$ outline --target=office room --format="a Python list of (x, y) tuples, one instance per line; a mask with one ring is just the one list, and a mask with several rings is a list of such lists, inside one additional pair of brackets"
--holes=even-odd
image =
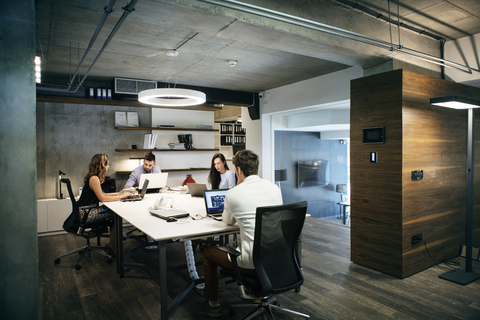
[[(474, 109), (454, 110), (433, 105), (435, 99), (453, 96), (474, 104), (480, 100), (480, 73), (479, 69), (480, 15), (474, 1), (387, 1), (365, 0), (277, 1), (253, 0), (242, 2), (218, 0), (112, 1), (21, 0), (7, 2), (0, 13), (2, 29), (2, 68), (1, 165), (4, 181), (1, 185), (2, 254), (7, 258), (2, 266), (2, 305), (6, 319), (116, 318), (121, 319), (205, 319), (190, 309), (193, 302), (202, 299), (202, 288), (194, 287), (170, 313), (160, 306), (171, 302), (186, 282), (168, 271), (167, 295), (161, 295), (162, 285), (157, 271), (163, 250), (142, 251), (128, 262), (156, 264), (156, 269), (127, 267), (123, 278), (117, 274), (118, 266), (95, 252), (75, 269), (75, 256), (65, 257), (56, 265), (54, 259), (85, 244), (85, 240), (61, 229), (72, 209), (64, 183), (60, 200), (59, 180), (68, 178), (76, 197), (93, 154), (108, 154), (110, 167), (108, 171), (117, 192), (124, 187), (130, 171), (141, 164), (146, 149), (154, 152), (161, 170), (169, 173), (167, 186), (180, 186), (189, 174), (197, 182), (206, 184), (212, 155), (224, 151), (231, 171), (234, 147), (222, 142), (221, 123), (239, 127), (240, 131), (230, 135), (260, 156), (259, 177), (279, 185), (284, 202), (309, 202), (302, 234), (301, 259), (304, 281), (300, 288), (277, 295), (280, 306), (307, 314), (313, 319), (476, 319), (480, 313), (479, 249), (480, 239), (479, 165), (480, 117)], [(190, 90), (206, 99), (199, 106), (150, 106), (137, 100), (153, 84), (157, 89)], [(302, 185), (298, 163), (329, 161), (329, 179), (319, 179), (317, 185)], [(236, 285), (221, 283), (220, 302), (224, 308), (220, 318), (243, 319), (248, 309), (229, 316), (229, 305), (242, 302)], [(168, 263), (187, 264), (183, 241), (166, 244)], [(183, 150), (163, 151), (171, 146), (190, 133), (194, 141)], [(203, 272), (201, 248), (192, 249), (200, 278)], [(155, 150), (146, 144), (145, 135), (156, 135)], [(38, 214), (49, 202), (60, 211)], [(122, 241), (125, 251), (134, 248), (134, 238)], [(291, 315), (273, 311), (276, 319), (292, 319)], [(451, 279), (452, 270), (464, 277)]]

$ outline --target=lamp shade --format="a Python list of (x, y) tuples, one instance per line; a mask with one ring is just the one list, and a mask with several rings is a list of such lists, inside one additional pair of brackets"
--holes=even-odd
[(347, 191), (346, 184), (337, 184), (336, 187), (336, 192), (339, 193), (346, 193)]
[(199, 91), (187, 89), (169, 88), (160, 88), (158, 89), (150, 89), (139, 92), (138, 97), (139, 102), (151, 105), (176, 107), (187, 106), (199, 105), (205, 103), (206, 99), (205, 93)]
[(434, 98), (430, 99), (430, 104), (433, 105), (450, 108), (457, 109), (463, 109), (480, 108), (480, 101), (475, 100), (467, 98), (456, 96), (448, 96), (446, 97)]

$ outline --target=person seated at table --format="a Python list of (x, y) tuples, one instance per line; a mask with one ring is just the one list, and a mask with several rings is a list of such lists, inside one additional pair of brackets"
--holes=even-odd
[(236, 185), (236, 181), (235, 174), (231, 171), (230, 171), (224, 155), (220, 153), (218, 153), (213, 156), (211, 163), (211, 167), (210, 172), (208, 178), (208, 182), (207, 189), (228, 189), (232, 188)]
[[(281, 192), (277, 185), (269, 181), (262, 179), (257, 175), (258, 171), (259, 159), (255, 153), (249, 150), (242, 150), (237, 152), (233, 159), (238, 182), (237, 186), (226, 192), (224, 210), (222, 217), (223, 222), (228, 225), (238, 224), (240, 231), (240, 241), (238, 249), (241, 253), (237, 260), (241, 273), (252, 276), (256, 275), (253, 263), (253, 251), (256, 208), (262, 206), (270, 206), (283, 204)], [(205, 286), (204, 289), (204, 301), (192, 304), (192, 309), (199, 313), (217, 317), (222, 315), (222, 308), (219, 302), (218, 265), (229, 268), (233, 268), (232, 264), (227, 253), (218, 249), (216, 246), (204, 247), (204, 257), (203, 261)]]
[(153, 153), (150, 152), (145, 154), (143, 164), (134, 169), (131, 173), (126, 183), (124, 189), (133, 187), (138, 188), (140, 181), (140, 177), (142, 174), (155, 173), (161, 173), (161, 169), (155, 163), (156, 158)]
[[(125, 193), (121, 194), (117, 193), (104, 193), (101, 186), (105, 179), (105, 175), (109, 168), (109, 163), (108, 156), (104, 154), (95, 154), (91, 160), (88, 167), (88, 171), (84, 179), (84, 184), (80, 198), (77, 203), (79, 210), (79, 214), (80, 220), (82, 220), (84, 215), (88, 212), (87, 223), (90, 223), (102, 220), (114, 220), (114, 212), (109, 209), (104, 205), (99, 205), (99, 202), (108, 202), (121, 200), (121, 199), (133, 196), (129, 193)], [(105, 247), (105, 249), (110, 255), (115, 256), (115, 238), (114, 227), (110, 227), (110, 241)]]

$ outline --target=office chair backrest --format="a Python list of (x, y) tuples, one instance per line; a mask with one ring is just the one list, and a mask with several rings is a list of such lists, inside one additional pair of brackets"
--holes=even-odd
[(304, 224), (307, 207), (307, 201), (297, 203), (279, 206), (263, 207), (258, 207), (256, 213), (256, 222), (253, 255), (254, 264), (262, 289), (264, 295), (270, 295), (287, 291), (297, 288), (303, 283), (303, 276), (298, 259), (297, 244)]
[(72, 212), (69, 216), (65, 221), (63, 225), (63, 229), (68, 232), (71, 233), (77, 233), (79, 228), (81, 224), (79, 218), (79, 211), (78, 206), (72, 191), (70, 180), (67, 178), (63, 178), (62, 177), (61, 182), (66, 184), (69, 195), (72, 205)]

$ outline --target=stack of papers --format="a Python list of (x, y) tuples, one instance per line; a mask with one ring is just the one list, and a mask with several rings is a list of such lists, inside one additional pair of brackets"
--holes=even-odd
[(171, 148), (170, 149), (180, 150), (184, 150), (185, 148), (185, 144), (183, 143), (170, 143), (167, 145)]
[(144, 149), (154, 149), (156, 144), (157, 136), (159, 135), (153, 134), (146, 134), (144, 140)]

